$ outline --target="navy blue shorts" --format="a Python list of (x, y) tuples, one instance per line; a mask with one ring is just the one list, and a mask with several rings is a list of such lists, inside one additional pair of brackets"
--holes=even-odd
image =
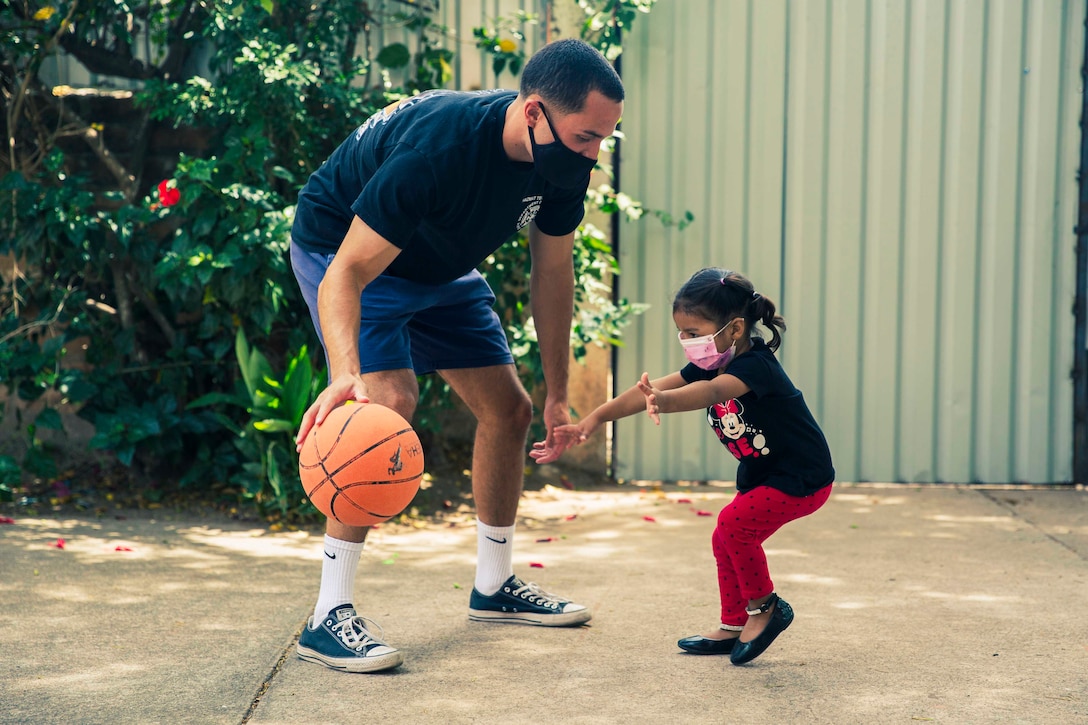
[[(454, 281), (442, 286), (425, 285), (383, 274), (366, 286), (360, 298), (360, 332), (358, 344), (361, 373), (412, 368), (419, 375), (446, 369), (486, 367), (514, 363), (501, 322), (493, 309), (495, 296), (482, 275), (474, 270)], [(318, 316), (317, 290), (334, 254), (307, 252), (292, 242), (290, 249), (292, 267), (321, 342), (325, 344)]]

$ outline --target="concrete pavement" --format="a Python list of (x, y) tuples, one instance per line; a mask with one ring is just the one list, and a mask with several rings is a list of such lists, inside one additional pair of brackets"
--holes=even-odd
[(0, 526), (0, 723), (743, 723), (1069, 723), (1088, 722), (1088, 491), (840, 484), (824, 509), (779, 531), (766, 546), (776, 589), (796, 608), (797, 620), (764, 655), (746, 667), (733, 667), (726, 658), (683, 655), (674, 642), (716, 623), (717, 596), (709, 536), (717, 512), (733, 490), (708, 486), (575, 492), (551, 488), (525, 494), (516, 542), (515, 568), (521, 577), (592, 606), (596, 615), (588, 627), (560, 629), (468, 622), (466, 606), (474, 571), (475, 534), (468, 515), (420, 528), (385, 527), (374, 532), (363, 555), (355, 602), (406, 655), (405, 665), (391, 672), (367, 675), (336, 673), (294, 657), (294, 642), (313, 604), (321, 568), (321, 535), (310, 532), (274, 533), (259, 525), (126, 511), (123, 518), (19, 518)]

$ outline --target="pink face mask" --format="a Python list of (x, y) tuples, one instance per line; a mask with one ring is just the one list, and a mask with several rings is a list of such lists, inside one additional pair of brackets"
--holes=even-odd
[(684, 350), (685, 355), (689, 361), (704, 370), (713, 370), (725, 368), (734, 357), (736, 342), (734, 341), (730, 348), (723, 352), (718, 352), (715, 343), (715, 338), (730, 325), (728, 323), (717, 332), (711, 335), (692, 338), (683, 338), (682, 333), (678, 333), (678, 338)]

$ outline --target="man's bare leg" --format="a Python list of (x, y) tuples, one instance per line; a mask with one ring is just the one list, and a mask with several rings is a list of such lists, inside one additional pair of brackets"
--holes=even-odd
[(470, 600), (470, 618), (477, 620), (515, 622), (551, 626), (570, 626), (588, 621), (592, 615), (586, 607), (543, 591), (534, 584), (525, 584), (513, 576), (512, 549), (518, 504), (522, 492), (527, 436), (532, 417), (532, 403), (517, 377), (513, 365), (439, 371), (477, 418), (472, 474), (473, 493), (477, 511), (478, 557), (475, 584)]

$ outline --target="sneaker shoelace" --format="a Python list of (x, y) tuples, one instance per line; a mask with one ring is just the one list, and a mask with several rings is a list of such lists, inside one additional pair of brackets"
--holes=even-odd
[(530, 582), (512, 591), (513, 596), (528, 600), (533, 603), (547, 607), (560, 606), (569, 603), (571, 600), (546, 592), (535, 583)]
[[(333, 624), (331, 628), (339, 637), (346, 646), (360, 652), (365, 650), (370, 645), (376, 645), (387, 646), (382, 638), (384, 633), (380, 625), (368, 618), (360, 615), (355, 616)], [(368, 623), (380, 633), (377, 637), (368, 629)]]

